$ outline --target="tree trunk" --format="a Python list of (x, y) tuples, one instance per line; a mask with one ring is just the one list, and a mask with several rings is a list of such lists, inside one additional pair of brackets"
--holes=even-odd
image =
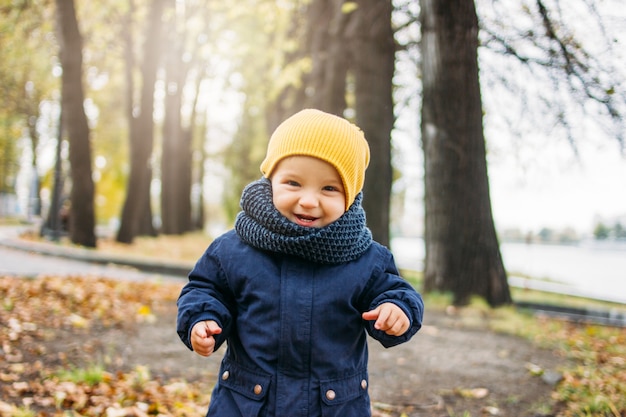
[[(196, 202), (195, 206), (192, 206), (192, 230), (204, 230), (206, 220), (204, 200), (204, 192), (205, 162), (208, 158), (205, 144), (205, 140), (207, 136), (208, 128), (208, 117), (204, 116), (199, 127), (199, 139), (194, 152), (198, 157), (192, 159), (195, 164), (194, 177), (192, 180), (197, 190)], [(191, 126), (196, 126), (195, 121)]]
[(165, 0), (155, 0), (150, 3), (150, 8), (144, 44), (145, 55), (141, 70), (142, 80), (139, 113), (137, 117), (130, 113), (130, 172), (127, 185), (126, 196), (121, 218), (121, 224), (117, 236), (117, 241), (123, 243), (131, 243), (137, 235), (142, 234), (152, 235), (156, 234), (152, 225), (152, 214), (150, 203), (150, 189), (152, 173), (149, 163), (153, 148), (154, 136), (153, 112), (154, 106), (154, 92), (159, 55), (162, 46), (160, 45), (161, 19)]
[(473, 0), (420, 0), (421, 9), (423, 98), (421, 120), (421, 128), (425, 165), (425, 264), (424, 279), (426, 292), (435, 290), (452, 292), (456, 306), (468, 303), (472, 295), (482, 296), (492, 306), (509, 303), (511, 298), (493, 221), (490, 199), (482, 121), (482, 108), (477, 61), (478, 23)]
[(345, 39), (345, 29), (352, 15), (342, 12), (343, 0), (316, 0), (311, 3), (307, 11), (308, 29), (308, 49), (313, 64), (310, 80), (310, 86), (313, 93), (309, 98), (310, 102), (306, 105), (343, 117), (346, 106), (346, 78), (349, 64)]
[(395, 43), (391, 23), (392, 4), (390, 0), (359, 0), (355, 14), (356, 22), (356, 30), (351, 43), (354, 57), (352, 68), (355, 78), (355, 99), (356, 123), (363, 131), (371, 149), (371, 156), (365, 182), (363, 206), (367, 214), (367, 223), (372, 232), (374, 239), (384, 245), (389, 245), (389, 219), (392, 179), (391, 156), (391, 132), (394, 122), (392, 89), (395, 61)]
[(196, 79), (196, 86), (189, 125), (184, 131), (189, 148), (185, 156), (187, 161), (182, 163), (189, 168), (185, 170), (186, 176), (186, 192), (189, 197), (187, 200), (189, 204), (186, 215), (187, 231), (200, 230), (204, 230), (204, 197), (203, 192), (204, 162), (206, 159), (205, 144), (205, 140), (207, 132), (207, 126), (206, 117), (199, 118), (200, 112), (198, 105), (200, 97), (202, 84), (202, 78)]
[(167, 58), (166, 72), (167, 71), (165, 106), (165, 116), (163, 130), (163, 141), (161, 161), (161, 202), (162, 234), (181, 234), (189, 230), (190, 202), (190, 160), (188, 156), (190, 152), (190, 136), (183, 131), (181, 114), (182, 100), (182, 92), (185, 81), (185, 72), (180, 61), (178, 48), (175, 47), (177, 40), (171, 38), (169, 43), (173, 46)]
[(61, 204), (61, 196), (63, 188), (62, 158), (61, 154), (63, 138), (63, 115), (61, 110), (58, 121), (57, 132), (57, 142), (55, 146), (55, 160), (54, 173), (52, 181), (52, 193), (46, 219), (43, 223), (40, 232), (40, 236), (48, 236), (54, 241), (60, 240), (61, 228), (60, 210)]
[(28, 215), (39, 216), (41, 215), (41, 184), (38, 172), (38, 147), (40, 140), (39, 134), (37, 128), (37, 122), (40, 117), (39, 110), (39, 106), (37, 106), (37, 110), (31, 113), (27, 123), (28, 125), (28, 129), (31, 142), (32, 153), (31, 164), (33, 174), (33, 178), (30, 187), (28, 207)]
[(71, 169), (72, 186), (70, 196), (71, 205), (69, 219), (69, 226), (70, 238), (73, 243), (89, 247), (96, 247), (94, 204), (94, 184), (92, 178), (90, 132), (83, 105), (84, 97), (82, 82), (82, 38), (78, 27), (73, 0), (56, 0), (57, 7), (61, 50), (60, 54), (63, 72), (62, 77), (62, 93), (63, 123), (66, 128), (69, 140), (69, 157)]

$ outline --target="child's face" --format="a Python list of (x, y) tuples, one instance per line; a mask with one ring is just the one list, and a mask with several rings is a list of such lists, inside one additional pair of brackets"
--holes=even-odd
[(323, 227), (337, 220), (345, 212), (345, 194), (342, 181), (336, 169), (328, 163), (316, 158), (305, 156), (291, 156), (280, 161), (274, 170), (271, 179), (273, 194), (273, 202), (278, 211), (290, 221), (305, 227)]

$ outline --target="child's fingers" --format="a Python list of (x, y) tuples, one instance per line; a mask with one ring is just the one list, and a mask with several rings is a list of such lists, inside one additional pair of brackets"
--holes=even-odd
[(375, 320), (374, 328), (384, 331), (386, 326), (385, 324), (389, 317), (390, 313), (389, 309), (384, 308), (384, 304), (374, 309), (369, 311), (362, 314), (362, 318), (365, 320), (371, 321)]
[(222, 330), (216, 322), (212, 320), (208, 320), (206, 321), (197, 323), (192, 330), (191, 343), (194, 351), (202, 356), (208, 356), (213, 353), (215, 346), (215, 340), (213, 335), (222, 333)]
[(210, 320), (206, 322), (206, 326), (207, 334), (210, 335), (220, 334), (222, 331), (221, 326), (220, 328), (216, 321)]
[(384, 303), (373, 310), (362, 313), (362, 319), (371, 321), (375, 319), (374, 328), (383, 331), (390, 335), (398, 336), (405, 333), (409, 326), (408, 318), (405, 315), (398, 307), (390, 303)]
[(215, 346), (215, 340), (213, 336), (206, 336), (194, 335), (191, 339), (192, 349), (197, 353), (202, 356), (208, 356), (212, 354), (214, 350)]
[(384, 304), (383, 306), (379, 307), (380, 309), (378, 317), (374, 325), (375, 328), (379, 330), (386, 331), (393, 326), (393, 321), (391, 317), (392, 310), (389, 308), (384, 308)]
[(202, 356), (208, 356), (212, 354), (214, 350), (215, 345), (215, 341), (213, 337), (201, 339), (195, 341), (192, 345), (195, 352)]
[(408, 328), (408, 320), (403, 320), (400, 316), (387, 332), (389, 334), (398, 336), (404, 334)]
[(375, 308), (377, 309), (372, 310), (362, 313), (362, 317), (363, 319), (368, 321), (375, 320), (378, 318), (379, 312), (380, 307)]

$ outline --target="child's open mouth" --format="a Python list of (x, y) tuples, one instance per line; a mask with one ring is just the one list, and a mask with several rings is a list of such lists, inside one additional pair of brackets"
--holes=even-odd
[(301, 225), (309, 225), (315, 222), (319, 218), (307, 215), (295, 214), (295, 216), (298, 221)]

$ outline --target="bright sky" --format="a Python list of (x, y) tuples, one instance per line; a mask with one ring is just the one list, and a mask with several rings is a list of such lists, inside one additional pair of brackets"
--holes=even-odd
[[(576, 105), (563, 110), (574, 116), (569, 123), (579, 122), (581, 126), (572, 126), (579, 155), (577, 159), (568, 142), (555, 131), (549, 131), (551, 118), (520, 107), (515, 97), (510, 97), (508, 102), (500, 98), (507, 93), (503, 91), (491, 95), (493, 113), (510, 112), (509, 122), (524, 124), (523, 117), (531, 121), (522, 140), (506, 138), (507, 125), (486, 122), (486, 133), (490, 147), (489, 170), (494, 217), (498, 228), (518, 227), (528, 231), (537, 231), (544, 226), (557, 229), (571, 227), (582, 233), (590, 233), (599, 220), (611, 224), (619, 219), (626, 225), (626, 144), (622, 155), (617, 140), (601, 130), (608, 121), (599, 119), (591, 111), (587, 114), (576, 112)], [(612, 74), (618, 82), (624, 79), (624, 50), (622, 46), (626, 41), (624, 26), (625, 10), (620, 1), (607, 0), (602, 2), (575, 2), (569, 7), (557, 10), (569, 24), (568, 29), (584, 43), (583, 47), (592, 52), (607, 74)], [(531, 86), (532, 80), (527, 73), (520, 72), (518, 77), (522, 77), (520, 85)], [(603, 18), (600, 27), (591, 11), (593, 7)], [(604, 43), (602, 35), (611, 34), (612, 44)], [(497, 58), (484, 52), (481, 57), (488, 59)], [(494, 61), (499, 69), (503, 68), (504, 62)], [(550, 84), (544, 82), (538, 88), (543, 89)], [(496, 8), (482, 8), (483, 13)], [(540, 95), (536, 90), (529, 97)], [(584, 108), (592, 109), (588, 102)], [(489, 92), (490, 85), (482, 91)], [(519, 23), (514, 18), (510, 23)], [(528, 136), (534, 130), (535, 136)], [(510, 7), (513, 3), (505, 3)]]
[(524, 230), (538, 231), (542, 226), (557, 229), (571, 227), (582, 233), (590, 233), (598, 220), (611, 224), (620, 217), (623, 222), (626, 217), (626, 153), (622, 156), (616, 141), (606, 138), (604, 146), (600, 147), (583, 144), (579, 144), (580, 160), (576, 160), (570, 147), (565, 143), (557, 143), (536, 151), (535, 155), (524, 162), (515, 160), (513, 156), (505, 156), (500, 154), (498, 158), (491, 158), (489, 168), (492, 202), (496, 224), (499, 229), (518, 227)]

